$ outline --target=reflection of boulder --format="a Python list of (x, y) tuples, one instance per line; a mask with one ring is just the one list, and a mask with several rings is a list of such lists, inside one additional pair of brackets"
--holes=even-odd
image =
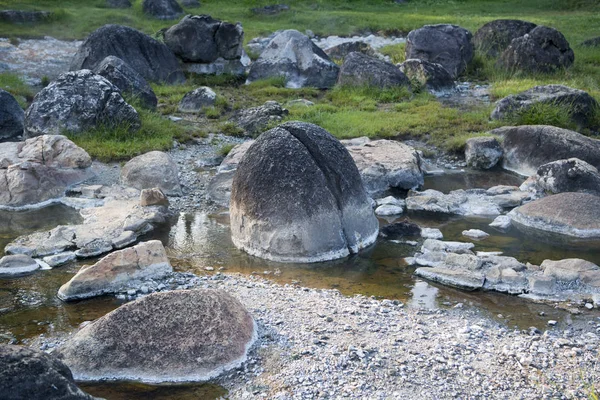
[(123, 379), (154, 383), (167, 382), (204, 381), (215, 377), (223, 372), (237, 367), (245, 360), (247, 351), (256, 338), (254, 319), (238, 300), (221, 290), (202, 289), (198, 290), (183, 290), (151, 294), (139, 300), (125, 304), (112, 312), (89, 324), (68, 339), (58, 351), (59, 355), (71, 368), (75, 377), (80, 380)]
[(0, 144), (0, 206), (19, 207), (39, 203), (63, 196), (68, 187), (92, 176), (90, 169), (91, 159), (87, 153), (65, 137), (58, 135), (44, 135), (29, 139), (24, 142), (12, 142)]
[(252, 144), (239, 164), (233, 179), (230, 209), (232, 240), (237, 247), (259, 257), (282, 262), (313, 262), (342, 258), (372, 244), (377, 237), (378, 225), (357, 169), (349, 153), (340, 142), (323, 129), (315, 125), (298, 122), (288, 122), (264, 133)]

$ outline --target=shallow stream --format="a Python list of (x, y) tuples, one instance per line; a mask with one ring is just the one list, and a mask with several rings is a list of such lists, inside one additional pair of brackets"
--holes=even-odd
[[(464, 292), (426, 282), (413, 276), (414, 267), (408, 266), (403, 259), (413, 254), (421, 246), (412, 246), (379, 239), (375, 245), (355, 256), (332, 262), (304, 265), (273, 263), (247, 255), (234, 247), (230, 239), (228, 214), (224, 211), (216, 214), (182, 213), (173, 226), (154, 233), (153, 237), (164, 241), (175, 270), (193, 272), (200, 275), (217, 273), (222, 267), (223, 272), (239, 272), (245, 274), (259, 274), (280, 283), (298, 283), (303, 286), (317, 288), (335, 288), (348, 295), (361, 294), (400, 300), (410, 307), (434, 308), (455, 306), (460, 303), (467, 307), (478, 309), (483, 315), (503, 322), (510, 328), (545, 327), (549, 319), (558, 320), (560, 325), (581, 324), (598, 315), (595, 311), (573, 316), (569, 312), (508, 295), (491, 292)], [(0, 341), (27, 344), (40, 335), (58, 335), (72, 331), (82, 322), (97, 318), (119, 306), (122, 302), (110, 296), (65, 304), (56, 297), (57, 289), (79, 269), (80, 263), (67, 266), (13, 279), (0, 279)], [(600, 264), (600, 242), (561, 241), (524, 234), (514, 228), (502, 233), (489, 227), (492, 218), (473, 218), (415, 213), (401, 215), (422, 226), (439, 228), (444, 233), (444, 240), (468, 241), (460, 233), (466, 229), (481, 229), (491, 234), (489, 238), (475, 243), (475, 251), (500, 251), (521, 261), (539, 264), (543, 259), (582, 258)], [(155, 386), (126, 383), (99, 383), (81, 385), (90, 393), (110, 399), (135, 399), (139, 398), (166, 399), (216, 398), (224, 394), (224, 389), (211, 384), (199, 385)], [(2, 247), (18, 235), (79, 221), (78, 212), (64, 206), (52, 206), (38, 211), (14, 212), (0, 211), (0, 243)], [(519, 185), (523, 179), (503, 172), (470, 172), (427, 177), (425, 187), (445, 192), (461, 188), (487, 188), (498, 184)], [(381, 226), (393, 221), (381, 219)], [(205, 271), (210, 266), (214, 271)]]

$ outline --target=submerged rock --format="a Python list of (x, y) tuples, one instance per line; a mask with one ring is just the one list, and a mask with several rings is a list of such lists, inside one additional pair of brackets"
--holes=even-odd
[(141, 123), (140, 118), (136, 110), (123, 99), (120, 90), (107, 79), (88, 70), (81, 70), (63, 74), (38, 93), (25, 114), (25, 137), (29, 138), (41, 135), (56, 135), (66, 132), (73, 134), (80, 134), (91, 129), (107, 126), (113, 127), (123, 126), (132, 131), (139, 130)]
[(256, 338), (254, 319), (238, 300), (221, 290), (202, 289), (154, 293), (124, 305), (86, 326), (69, 338), (65, 344), (58, 349), (58, 354), (71, 369), (77, 380), (91, 380), (114, 379), (139, 381), (151, 383), (204, 381), (215, 377), (228, 370), (239, 367), (245, 359), (248, 350)]
[(96, 400), (91, 395), (87, 394), (77, 387), (69, 367), (52, 355), (48, 354), (25, 347), (12, 345), (0, 344), (0, 392), (3, 400)]
[(230, 208), (232, 240), (235, 245), (253, 255), (280, 262), (315, 262), (344, 257), (372, 244), (377, 237), (378, 225), (358, 171), (348, 152), (341, 143), (325, 130), (315, 125), (299, 122), (288, 122), (264, 133), (252, 144), (238, 166), (233, 179)]
[(560, 193), (534, 201), (512, 210), (509, 215), (514, 222), (518, 223), (517, 227), (533, 228), (537, 230), (581, 238), (600, 238), (600, 197), (585, 193)]
[(132, 247), (114, 252), (103, 258), (93, 265), (82, 267), (70, 281), (61, 286), (58, 292), (58, 297), (64, 301), (68, 301), (99, 296), (104, 294), (121, 292), (131, 287), (139, 286), (143, 280), (152, 279), (161, 279), (173, 271), (161, 242), (156, 240), (140, 243)]
[(339, 68), (329, 57), (306, 36), (295, 30), (285, 30), (273, 38), (259, 57), (251, 66), (248, 77), (248, 83), (263, 79), (282, 77), (285, 81), (285, 86), (289, 88), (314, 87), (319, 88), (329, 88), (334, 86), (338, 78)]
[(126, 163), (121, 170), (121, 179), (124, 184), (141, 190), (143, 189), (160, 188), (165, 194), (178, 196), (182, 193), (179, 181), (178, 170), (177, 166), (173, 159), (166, 153), (158, 151), (152, 151), (135, 157)]

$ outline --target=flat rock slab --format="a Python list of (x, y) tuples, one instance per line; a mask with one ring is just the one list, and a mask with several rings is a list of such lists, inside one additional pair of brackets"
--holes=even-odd
[(549, 196), (524, 205), (511, 211), (509, 215), (513, 221), (522, 226), (548, 232), (581, 238), (600, 238), (600, 197), (584, 193), (572, 193), (568, 192)]
[(71, 369), (75, 378), (79, 380), (91, 380), (114, 379), (140, 381), (151, 383), (204, 381), (215, 377), (223, 372), (240, 366), (246, 358), (247, 351), (257, 337), (253, 318), (239, 301), (222, 290), (200, 289), (196, 290), (183, 290), (151, 294), (139, 300), (125, 304), (112, 312), (87, 325), (71, 337), (57, 352)]
[(454, 270), (443, 268), (436, 268), (422, 267), (415, 270), (415, 275), (435, 282), (465, 290), (475, 290), (483, 288), (485, 277), (479, 273), (470, 271)]

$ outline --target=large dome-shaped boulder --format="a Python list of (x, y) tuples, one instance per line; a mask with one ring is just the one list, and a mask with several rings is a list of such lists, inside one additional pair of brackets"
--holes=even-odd
[(600, 197), (592, 194), (567, 192), (546, 197), (526, 204), (511, 211), (509, 215), (516, 226), (526, 230), (530, 228), (545, 232), (570, 236), (580, 238), (600, 238)]
[(595, 167), (600, 169), (600, 140), (593, 139), (573, 131), (551, 126), (539, 125), (518, 126), (504, 127), (493, 130), (489, 132), (502, 137), (501, 143), (504, 152), (503, 161), (503, 168), (528, 176), (535, 174), (540, 166), (547, 163), (563, 159), (576, 158), (585, 161)]
[(107, 56), (94, 70), (95, 73), (102, 76), (108, 80), (121, 90), (123, 94), (126, 94), (139, 101), (142, 106), (152, 110), (156, 109), (158, 101), (154, 92), (148, 83), (140, 74), (119, 58), (114, 56)]
[(416, 30), (411, 31), (408, 36), (405, 51), (406, 59), (419, 59), (440, 64), (447, 70), (454, 79), (462, 74), (473, 58), (474, 54), (474, 49), (471, 41), (472, 35), (469, 31), (457, 25), (443, 24), (436, 25), (427, 25)]
[(5, 139), (13, 139), (23, 134), (24, 126), (24, 112), (14, 97), (9, 93), (1, 89), (0, 90), (0, 140)]
[(335, 85), (338, 77), (339, 67), (317, 46), (306, 36), (295, 30), (287, 30), (280, 33), (272, 39), (260, 56), (251, 66), (247, 82), (252, 82), (263, 79), (278, 77), (284, 77), (286, 87), (291, 88), (311, 87), (322, 88), (329, 88)]
[(558, 69), (570, 67), (574, 61), (574, 53), (565, 37), (558, 30), (544, 26), (538, 26), (528, 33), (513, 40), (500, 56), (499, 65), (510, 70), (517, 70), (529, 72), (552, 72)]
[(504, 19), (499, 19), (487, 23), (477, 30), (473, 38), (473, 42), (476, 49), (490, 57), (497, 57), (509, 46), (513, 39), (523, 36), (533, 30), (537, 25), (528, 21)]
[(325, 130), (315, 125), (301, 122), (288, 122), (264, 133), (253, 143), (239, 164), (233, 179), (230, 209), (232, 240), (237, 247), (255, 256), (281, 262), (316, 262), (340, 258), (356, 252), (374, 242), (378, 233), (378, 224), (365, 191), (357, 168), (348, 152), (341, 143)]
[(62, 74), (57, 80), (51, 83), (37, 94), (25, 115), (25, 137), (29, 138), (41, 135), (57, 135), (67, 132), (73, 134), (78, 134), (90, 129), (103, 126), (126, 126), (133, 131), (139, 129), (141, 124), (139, 116), (135, 109), (122, 98), (120, 90), (105, 78), (88, 70), (80, 70)]
[(77, 380), (119, 379), (141, 381), (150, 383), (204, 381), (215, 377), (225, 371), (238, 367), (245, 359), (248, 350), (256, 338), (254, 319), (238, 300), (222, 290), (201, 289), (153, 293), (139, 300), (125, 304), (112, 312), (87, 325), (68, 339), (64, 345), (58, 349), (58, 355), (71, 369)]
[(71, 70), (94, 69), (108, 56), (115, 56), (124, 61), (147, 80), (154, 82), (179, 83), (185, 81), (185, 77), (177, 59), (168, 47), (149, 36), (129, 27), (118, 25), (105, 25), (90, 34), (80, 47), (71, 64)]
[(78, 388), (69, 369), (63, 362), (48, 354), (25, 347), (1, 344), (0, 349), (0, 392), (2, 400), (94, 400), (95, 398)]
[(353, 52), (346, 57), (341, 67), (338, 82), (341, 85), (354, 86), (374, 86), (380, 88), (386, 88), (402, 86), (410, 87), (410, 81), (399, 68), (392, 64), (359, 52)]

